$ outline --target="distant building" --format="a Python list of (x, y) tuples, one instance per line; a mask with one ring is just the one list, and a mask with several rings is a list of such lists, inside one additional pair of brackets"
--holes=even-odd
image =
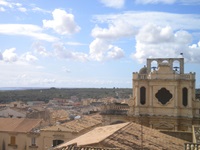
[(26, 108), (27, 106), (24, 102), (20, 101), (13, 101), (15, 102), (11, 102), (9, 105), (9, 107), (20, 108)]
[(45, 104), (45, 102), (43, 101), (28, 101), (27, 104), (29, 106), (40, 106)]
[(38, 119), (34, 119), (18, 118), (0, 118), (0, 150), (11, 150), (15, 149), (20, 150), (43, 150), (39, 148), (42, 144), (39, 135), (40, 137), (38, 130), (42, 121), (43, 120)]
[(26, 118), (26, 112), (24, 111), (22, 112), (21, 110), (21, 112), (14, 109), (12, 108), (6, 107), (2, 109), (0, 109), (0, 118)]
[(66, 142), (75, 138), (93, 129), (98, 126), (101, 126), (102, 124), (102, 117), (99, 115), (93, 115), (89, 116), (82, 116), (72, 121), (64, 123), (59, 123), (56, 125), (51, 126), (41, 129), (40, 134), (41, 132), (41, 136), (43, 143), (43, 145), (42, 150), (48, 150), (62, 143)]

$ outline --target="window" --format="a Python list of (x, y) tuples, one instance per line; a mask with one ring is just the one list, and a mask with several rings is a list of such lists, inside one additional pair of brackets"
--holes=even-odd
[(146, 102), (146, 88), (145, 87), (141, 87), (140, 90), (140, 102), (143, 106)]
[(64, 141), (62, 140), (53, 140), (53, 147), (54, 147), (60, 144), (64, 143)]
[(15, 136), (11, 136), (10, 139), (10, 144), (12, 145), (16, 145), (16, 140)]
[(10, 143), (7, 145), (15, 149), (17, 149), (16, 141), (16, 137), (15, 136), (11, 136), (10, 139)]
[(38, 148), (38, 146), (36, 144), (36, 137), (31, 137), (31, 146), (30, 144), (29, 148)]
[(182, 90), (182, 102), (183, 106), (187, 106), (188, 104), (188, 89), (184, 87)]
[(31, 145), (34, 146), (36, 145), (36, 139), (37, 138), (33, 137), (31, 139)]

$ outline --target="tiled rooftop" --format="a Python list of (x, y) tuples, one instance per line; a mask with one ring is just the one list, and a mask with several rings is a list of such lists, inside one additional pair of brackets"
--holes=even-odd
[(0, 132), (16, 132), (25, 133), (29, 132), (36, 127), (38, 127), (40, 124), (42, 120), (40, 119), (35, 119), (19, 118), (0, 118)]
[(77, 146), (86, 146), (93, 145), (94, 147), (97, 146), (101, 145), (101, 147), (113, 148), (128, 149), (136, 149), (155, 150), (159, 150), (163, 149), (168, 150), (180, 150), (184, 148), (184, 143), (186, 143), (186, 141), (167, 135), (162, 133), (157, 130), (153, 129), (134, 123), (124, 123), (120, 124), (112, 125), (102, 127), (98, 127), (91, 131), (66, 143), (62, 144), (56, 148), (60, 150), (65, 150), (62, 148), (64, 148), (71, 144), (77, 144)]
[(58, 125), (53, 126), (42, 129), (44, 131), (56, 131), (60, 130), (58, 131), (73, 132), (79, 132), (85, 129), (99, 125), (102, 123), (102, 117), (99, 115), (93, 115), (91, 116), (84, 116), (79, 119), (74, 120), (69, 122)]
[(25, 118), (23, 117), (26, 117), (26, 113), (22, 111), (20, 112), (19, 110), (15, 110), (14, 108), (5, 107), (5, 108), (0, 110), (0, 116), (3, 117), (11, 117), (12, 116), (14, 118), (21, 117)]

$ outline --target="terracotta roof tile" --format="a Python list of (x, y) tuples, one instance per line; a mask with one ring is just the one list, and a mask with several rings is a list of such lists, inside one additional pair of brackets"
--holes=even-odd
[(41, 119), (35, 119), (19, 118), (0, 118), (0, 131), (7, 132), (29, 132), (34, 128), (40, 125)]
[(91, 131), (85, 134), (84, 135), (74, 139), (75, 140), (72, 140), (64, 144), (62, 144), (58, 147), (61, 147), (75, 143), (77, 143), (77, 145), (85, 145), (89, 144), (88, 145), (100, 142), (105, 139), (107, 138), (115, 132), (128, 124), (129, 123), (122, 123), (124, 124), (113, 125), (101, 127), (98, 127)]
[(102, 122), (102, 117), (99, 115), (94, 115), (90, 116), (84, 116), (79, 119), (75, 120), (65, 123), (58, 125), (53, 126), (42, 129), (44, 131), (58, 131), (59, 128), (61, 131), (72, 132), (79, 132), (86, 129), (90, 128), (94, 126), (100, 125)]
[(129, 149), (133, 149), (131, 148), (138, 149), (136, 148), (140, 149), (142, 148), (146, 150), (158, 150), (162, 149), (171, 150), (180, 150), (184, 148), (184, 143), (186, 143), (186, 141), (167, 135), (162, 133), (157, 130), (153, 129), (134, 123), (123, 123), (121, 124), (112, 125), (101, 127), (95, 128), (95, 129), (85, 134), (66, 143), (60, 145), (58, 148), (66, 147), (67, 145), (76, 143), (79, 146), (86, 146), (91, 145), (96, 146), (100, 145), (104, 147), (114, 148)]

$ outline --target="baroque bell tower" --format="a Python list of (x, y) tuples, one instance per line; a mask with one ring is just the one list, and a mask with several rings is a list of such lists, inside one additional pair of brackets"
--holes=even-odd
[(195, 73), (184, 73), (184, 58), (152, 58), (147, 60), (146, 65), (138, 72), (133, 72), (133, 96), (129, 103), (130, 109), (128, 113), (128, 116), (133, 118), (134, 121), (139, 122), (147, 126), (158, 129), (171, 130), (187, 131), (191, 131), (192, 125), (199, 123), (200, 113), (200, 101), (195, 99)]

